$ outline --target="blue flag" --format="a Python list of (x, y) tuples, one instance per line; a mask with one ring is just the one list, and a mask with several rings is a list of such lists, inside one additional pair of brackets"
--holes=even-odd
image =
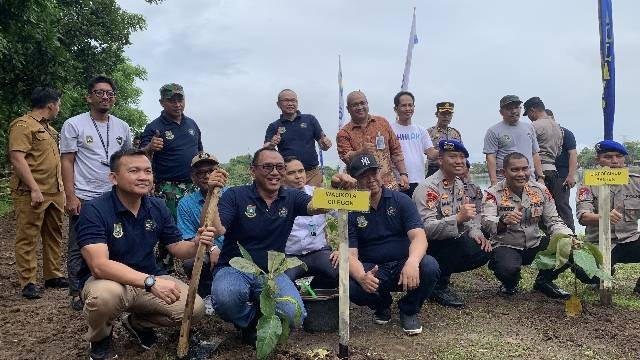
[(604, 121), (604, 140), (613, 140), (613, 131), (615, 107), (615, 67), (614, 44), (612, 10), (612, 4), (611, 0), (598, 0), (600, 44), (601, 64), (603, 86), (602, 102)]
[(401, 91), (406, 91), (409, 85), (412, 56), (414, 45), (418, 43), (418, 38), (416, 32), (416, 23), (415, 6), (413, 12), (412, 22), (407, 51), (401, 87)]

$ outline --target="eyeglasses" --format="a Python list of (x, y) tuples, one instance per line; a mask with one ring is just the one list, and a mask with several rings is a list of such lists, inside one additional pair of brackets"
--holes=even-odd
[(115, 92), (110, 90), (104, 90), (99, 89), (90, 91), (98, 97), (101, 98), (106, 95), (108, 98), (112, 98), (115, 97)]
[(294, 103), (294, 104), (298, 102), (297, 99), (284, 98), (279, 100), (279, 101), (283, 103)]
[(360, 101), (362, 102), (352, 103), (347, 106), (353, 108), (355, 108), (354, 109), (359, 107), (363, 107), (367, 105), (369, 103), (366, 101)]
[(280, 173), (284, 173), (285, 169), (285, 164), (283, 163), (273, 164), (269, 163), (266, 163), (262, 164), (257, 164), (253, 166), (261, 168), (266, 174), (271, 173), (274, 169), (274, 168)]

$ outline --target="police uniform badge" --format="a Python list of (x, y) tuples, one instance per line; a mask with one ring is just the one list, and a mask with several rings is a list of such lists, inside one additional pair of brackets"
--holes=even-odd
[(439, 198), (439, 194), (436, 192), (431, 190), (429, 191), (428, 191), (426, 195), (426, 199), (427, 207), (431, 209), (434, 207)]
[(145, 222), (145, 230), (148, 231), (154, 231), (155, 229), (155, 224), (152, 219), (147, 219)]
[(448, 207), (446, 207), (442, 209), (442, 212), (444, 216), (448, 216), (451, 215), (451, 209)]
[(121, 145), (123, 144), (123, 140), (122, 136), (118, 136), (117, 138), (116, 136), (116, 142), (119, 144), (117, 145)]
[(590, 191), (589, 188), (585, 187), (581, 187), (578, 191), (578, 198), (580, 201), (584, 201), (587, 200), (588, 196), (590, 195)]
[(189, 130), (188, 128), (188, 133), (193, 136), (195, 135), (195, 133), (194, 129), (190, 128)]
[(531, 210), (531, 216), (534, 217), (538, 217), (542, 216), (543, 210), (543, 208), (539, 206), (533, 206)]
[(93, 141), (94, 141), (92, 136), (91, 135), (87, 135), (85, 138), (85, 143), (88, 144), (88, 145), (93, 143)]
[(282, 134), (286, 132), (286, 128), (283, 126), (282, 126), (278, 128), (278, 134)]
[(118, 239), (122, 237), (124, 233), (123, 232), (122, 224), (120, 223), (115, 223), (113, 226), (113, 236)]
[(392, 206), (391, 206), (387, 208), (387, 212), (388, 216), (395, 216), (397, 211), (396, 212), (396, 208)]
[(357, 225), (359, 228), (363, 228), (367, 226), (369, 224), (364, 216), (358, 216), (356, 220), (357, 221)]
[(496, 202), (496, 197), (491, 193), (487, 191), (486, 192), (486, 193), (484, 201), (489, 202)]
[(441, 195), (442, 200), (446, 200), (444, 201), (448, 200), (449, 196), (448, 192), (443, 192)]
[(307, 124), (306, 122), (302, 122), (300, 125), (301, 128), (307, 128)]
[(245, 215), (249, 218), (254, 218), (256, 215), (256, 206), (254, 205), (247, 205), (246, 209), (245, 210)]
[(173, 135), (172, 131), (168, 130), (166, 131), (165, 132), (165, 136), (167, 140), (170, 140), (174, 139), (174, 133)]
[(288, 213), (288, 211), (285, 207), (281, 207), (278, 211), (278, 215), (281, 217), (286, 217)]
[(464, 192), (462, 188), (460, 190), (459, 188), (458, 195), (458, 196), (462, 196)]

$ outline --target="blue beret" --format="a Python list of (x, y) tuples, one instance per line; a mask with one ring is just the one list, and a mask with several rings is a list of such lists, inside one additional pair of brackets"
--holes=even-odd
[(596, 153), (599, 154), (607, 152), (617, 152), (623, 155), (629, 155), (623, 144), (617, 142), (612, 140), (604, 140), (599, 142), (595, 146)]
[(469, 154), (467, 150), (461, 142), (454, 140), (440, 140), (438, 144), (439, 150), (443, 152), (446, 151), (452, 151), (461, 152), (465, 155), (465, 159), (469, 157)]

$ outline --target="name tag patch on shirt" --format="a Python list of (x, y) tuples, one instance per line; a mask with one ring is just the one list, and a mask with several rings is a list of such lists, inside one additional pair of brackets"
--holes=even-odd
[(246, 209), (245, 210), (245, 215), (249, 218), (254, 218), (256, 215), (256, 206), (254, 205), (247, 205)]
[(364, 216), (358, 216), (356, 220), (357, 221), (357, 225), (359, 228), (363, 228), (367, 226), (369, 224)]
[(155, 224), (152, 219), (147, 219), (145, 222), (145, 230), (148, 231), (154, 231), (155, 229)]
[(121, 223), (115, 223), (113, 226), (113, 236), (116, 238), (121, 238), (124, 234), (123, 230), (122, 225)]

